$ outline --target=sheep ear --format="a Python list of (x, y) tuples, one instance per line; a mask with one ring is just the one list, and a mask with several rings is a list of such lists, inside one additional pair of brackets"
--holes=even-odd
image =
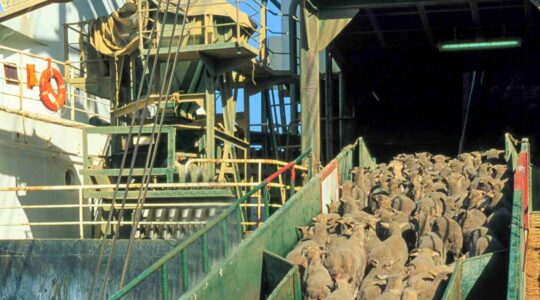
[(390, 226), (390, 224), (386, 222), (380, 222), (379, 224), (383, 227), (388, 229)]
[(379, 261), (375, 259), (371, 259), (370, 262), (375, 268), (379, 263)]
[(301, 237), (306, 237), (308, 232), (308, 227), (302, 226), (304, 227), (296, 227), (297, 232), (301, 234), (303, 236)]
[(432, 256), (433, 257), (440, 257), (440, 253), (437, 251), (433, 251)]
[(413, 227), (411, 223), (409, 222), (405, 223), (401, 223), (400, 226), (401, 230), (403, 231), (413, 229)]

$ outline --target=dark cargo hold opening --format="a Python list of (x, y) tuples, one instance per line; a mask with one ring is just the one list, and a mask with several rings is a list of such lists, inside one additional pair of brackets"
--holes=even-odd
[[(492, 2), (480, 1), (474, 5), (467, 2), (448, 5), (419, 5), (395, 7), (391, 5), (362, 9), (329, 48), (332, 56), (342, 70), (344, 85), (343, 135), (346, 143), (362, 135), (381, 161), (387, 161), (397, 153), (426, 151), (451, 155), (458, 153), (467, 108), (470, 103), (463, 146), (463, 152), (504, 146), (502, 138), (505, 132), (530, 137), (533, 151), (532, 158), (537, 157), (536, 152), (540, 129), (539, 113), (540, 79), (537, 75), (540, 68), (538, 36), (539, 12), (527, 1), (506, 1)], [(442, 43), (488, 42), (501, 41), (518, 41), (520, 47), (449, 52), (438, 50)], [(337, 77), (333, 77), (333, 111), (338, 112)], [(333, 121), (334, 153), (339, 150), (337, 129), (339, 121)], [(325, 128), (322, 121), (323, 138)]]

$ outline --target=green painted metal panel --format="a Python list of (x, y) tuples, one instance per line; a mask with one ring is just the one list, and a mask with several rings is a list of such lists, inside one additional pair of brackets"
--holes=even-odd
[[(525, 294), (524, 253), (525, 253), (526, 235), (524, 227), (524, 218), (523, 195), (522, 191), (514, 190), (513, 199), (511, 227), (510, 244), (508, 264), (507, 299), (511, 300), (516, 299), (525, 299)], [(507, 157), (510, 158), (509, 164), (514, 172), (517, 167), (518, 153), (513, 142), (509, 140), (507, 135), (506, 149), (511, 151)], [(529, 153), (529, 146), (528, 141), (524, 139), (521, 145), (521, 151)], [(529, 201), (534, 203), (534, 195), (531, 187), (529, 190)], [(537, 179), (533, 178), (530, 182), (529, 186)], [(534, 176), (533, 172), (528, 173)]]
[[(234, 197), (232, 190), (228, 189), (197, 189), (183, 190), (177, 189), (179, 190), (169, 190), (147, 191), (147, 198), (213, 198), (217, 197), (226, 198), (230, 198)], [(114, 191), (84, 191), (84, 198), (112, 198)], [(138, 199), (139, 191), (135, 190), (133, 191), (129, 191), (126, 199)]]
[(506, 267), (508, 264), (508, 251), (504, 250), (475, 257), (460, 261), (456, 264), (455, 269), (444, 293), (442, 299), (446, 300), (463, 299), (498, 299), (503, 298), (506, 293)]
[(279, 255), (283, 256), (294, 247), (298, 239), (295, 228), (309, 223), (311, 218), (320, 212), (320, 181), (318, 176), (312, 178), (306, 186), (287, 202), (283, 208), (279, 210), (266, 221), (256, 232), (251, 235), (232, 252), (228, 259), (211, 271), (209, 275), (182, 297), (182, 299), (259, 299), (261, 291), (261, 282), (263, 258), (263, 251), (267, 250)]
[(272, 299), (294, 299), (295, 293), (294, 275), (296, 271), (295, 265), (292, 264), (285, 259), (268, 251), (264, 251), (263, 256), (263, 266), (262, 289), (261, 298)]

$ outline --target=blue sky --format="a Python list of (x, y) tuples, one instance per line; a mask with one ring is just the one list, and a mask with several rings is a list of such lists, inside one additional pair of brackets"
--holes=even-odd
[[(286, 36), (282, 33), (288, 31), (289, 28), (281, 29), (281, 17), (275, 15), (269, 12), (267, 15), (267, 25), (269, 30), (268, 35), (269, 37), (278, 36)], [(250, 112), (251, 124), (261, 124), (261, 98), (260, 94), (250, 96)], [(240, 9), (249, 15), (255, 22), (259, 23), (260, 19), (259, 12), (254, 9), (255, 4), (254, 1), (240, 2)], [(241, 88), (238, 93), (237, 110), (238, 112), (242, 112), (244, 107), (244, 98), (243, 91)], [(218, 113), (222, 113), (222, 106), (220, 97), (217, 96), (216, 110)], [(279, 10), (269, 1), (268, 6), (274, 13), (279, 13)], [(290, 122), (290, 113), (288, 105), (286, 108), (286, 117), (287, 123)], [(276, 109), (276, 113), (274, 116), (274, 122), (281, 117), (278, 109)], [(278, 101), (278, 95), (277, 90), (273, 90), (275, 102), (276, 104)], [(251, 131), (260, 131), (262, 127), (258, 126), (252, 126)], [(289, 99), (287, 97), (284, 102), (288, 103)], [(256, 36), (254, 39), (258, 39)]]

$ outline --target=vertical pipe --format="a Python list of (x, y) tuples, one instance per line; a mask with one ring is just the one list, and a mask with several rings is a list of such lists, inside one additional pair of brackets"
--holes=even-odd
[(332, 137), (333, 139), (332, 130), (332, 121), (333, 117), (332, 110), (332, 57), (330, 52), (327, 47), (325, 51), (325, 141), (326, 150), (325, 157), (326, 162), (328, 162), (332, 159), (333, 155), (332, 151), (333, 147)]
[(265, 221), (269, 218), (270, 214), (269, 207), (269, 193), (268, 188), (266, 185), (263, 189), (263, 199), (265, 207)]
[(261, 27), (259, 35), (260, 51), (259, 55), (260, 57), (260, 61), (265, 62), (267, 57), (266, 53), (267, 35), (267, 0), (262, 0), (261, 3), (260, 19)]
[[(293, 75), (294, 74), (298, 74), (297, 63), (298, 54), (297, 47), (297, 21), (291, 16), (296, 16), (296, 12), (298, 7), (298, 0), (292, 0), (288, 11), (289, 17), (289, 67)], [(296, 135), (298, 134), (298, 105), (299, 85), (290, 83), (290, 101), (291, 123), (297, 125), (291, 127), (291, 134)]]
[[(223, 252), (223, 257), (225, 257), (228, 255), (229, 251), (229, 244), (228, 235), (227, 224), (226, 220), (223, 220), (220, 225), (221, 227), (222, 242)], [(240, 206), (237, 207), (240, 209)]]
[[(205, 82), (206, 87), (205, 108), (207, 116), (206, 117), (206, 158), (211, 159), (215, 159), (215, 129), (214, 131), (215, 123), (215, 93), (214, 78), (208, 69), (205, 70), (206, 78)], [(208, 164), (207, 175), (206, 177), (209, 182), (214, 178), (215, 174), (215, 165), (212, 161)]]
[(184, 293), (188, 291), (190, 286), (189, 277), (189, 268), (187, 252), (187, 248), (182, 251), (181, 252), (181, 265), (182, 279)]
[(312, 171), (313, 165), (312, 155), (310, 154), (308, 157), (308, 180), (312, 178), (313, 174), (313, 169)]
[(79, 223), (80, 239), (84, 239), (84, 235), (83, 218), (83, 191), (81, 186), (78, 190), (79, 208)]
[(241, 241), (243, 236), (243, 233), (245, 230), (242, 225), (243, 216), (242, 211), (240, 205), (238, 205), (237, 208), (237, 212), (238, 224), (237, 228), (238, 240)]
[(244, 120), (245, 134), (245, 140), (249, 142), (250, 140), (250, 92), (249, 90), (246, 86), (244, 89), (244, 116), (245, 122)]
[[(261, 191), (258, 191), (257, 202), (257, 227), (261, 221)], [(260, 161), (258, 164), (258, 183), (262, 182), (262, 164)]]
[(160, 269), (161, 269), (161, 281), (162, 299), (165, 300), (169, 300), (169, 283), (168, 266), (166, 262)]
[(345, 145), (345, 140), (344, 133), (345, 135), (344, 126), (344, 112), (345, 92), (345, 88), (343, 72), (340, 72), (339, 75), (339, 100), (338, 98), (339, 104), (338, 112), (339, 116), (339, 149), (342, 149)]
[[(21, 76), (21, 77), (19, 80), (19, 110), (23, 111), (23, 94), (24, 90), (23, 89), (23, 79), (21, 79), (25, 76)], [(23, 56), (22, 51), (18, 53), (19, 55), (19, 67), (17, 67), (21, 70), (20, 74), (24, 74), (24, 70), (23, 66), (24, 60)]]
[(204, 274), (209, 272), (209, 263), (208, 244), (208, 236), (207, 234), (203, 234), (202, 239), (202, 264)]

